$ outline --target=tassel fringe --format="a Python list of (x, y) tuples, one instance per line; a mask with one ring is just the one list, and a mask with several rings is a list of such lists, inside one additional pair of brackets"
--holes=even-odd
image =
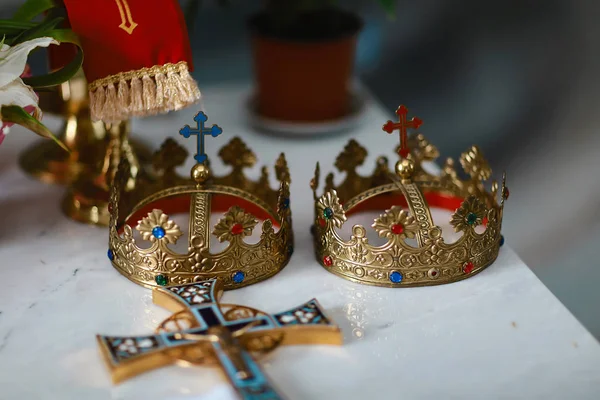
[(176, 64), (167, 64), (118, 74), (94, 81), (89, 85), (91, 117), (93, 121), (103, 121), (110, 124), (119, 122), (134, 116), (148, 116), (178, 110), (197, 102), (201, 99), (201, 93), (195, 81), (191, 76), (186, 62), (180, 62)]

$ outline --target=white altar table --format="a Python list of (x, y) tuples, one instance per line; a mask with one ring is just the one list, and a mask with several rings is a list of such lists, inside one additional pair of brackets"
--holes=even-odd
[[(217, 139), (206, 139), (214, 170), (222, 166), (215, 153), (232, 137), (238, 134), (257, 153), (260, 165), (273, 165), (280, 151), (285, 151), (292, 173), (291, 202), (296, 240), (292, 261), (282, 272), (264, 283), (225, 293), (223, 300), (275, 313), (316, 297), (343, 331), (345, 343), (342, 347), (311, 346), (279, 348), (262, 362), (267, 374), (288, 399), (570, 399), (600, 399), (600, 345), (510, 249), (510, 237), (494, 265), (473, 278), (445, 286), (404, 289), (387, 289), (350, 283), (327, 272), (315, 262), (309, 228), (312, 218), (312, 194), (308, 186), (316, 161), (321, 161), (322, 177), (333, 168), (333, 161), (351, 136), (371, 151), (363, 171), (372, 171), (376, 155), (387, 154), (391, 159), (397, 139), (382, 133), (380, 126), (392, 116), (371, 98), (361, 124), (348, 133), (312, 140), (267, 136), (248, 129), (243, 108), (248, 88), (234, 85), (203, 89), (208, 124), (219, 124), (225, 133)], [(234, 395), (218, 371), (202, 367), (186, 368), (175, 366), (158, 369), (113, 387), (94, 340), (97, 333), (116, 335), (148, 334), (170, 313), (152, 304), (150, 290), (135, 285), (113, 270), (106, 256), (108, 236), (106, 229), (87, 226), (65, 219), (58, 207), (64, 188), (41, 184), (27, 177), (18, 167), (17, 154), (37, 138), (32, 134), (15, 127), (0, 148), (0, 275), (4, 287), (0, 292), (0, 399), (80, 399), (91, 400), (122, 399), (227, 399)], [(169, 115), (133, 122), (134, 135), (156, 146), (170, 134), (192, 151), (194, 147), (178, 135), (179, 128), (190, 123), (198, 109), (192, 108)], [(49, 116), (45, 121), (51, 128), (59, 127), (59, 121)], [(422, 131), (427, 134), (427, 115), (418, 115), (425, 120)], [(510, 199), (504, 211), (510, 213)]]

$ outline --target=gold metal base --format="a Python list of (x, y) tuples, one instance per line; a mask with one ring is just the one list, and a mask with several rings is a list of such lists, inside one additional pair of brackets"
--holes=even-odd
[(64, 116), (65, 121), (63, 127), (55, 134), (71, 150), (70, 154), (64, 151), (52, 141), (41, 141), (34, 144), (21, 154), (20, 161), (21, 168), (29, 175), (43, 182), (68, 186), (67, 193), (62, 203), (62, 209), (68, 217), (84, 223), (107, 226), (109, 221), (108, 202), (110, 184), (116, 171), (121, 154), (125, 154), (131, 166), (131, 175), (135, 176), (139, 168), (140, 162), (147, 163), (151, 160), (151, 152), (140, 143), (131, 144), (128, 139), (129, 124), (125, 122), (108, 128), (103, 122), (92, 122), (90, 114), (88, 88), (82, 73), (69, 81), (62, 84), (58, 92), (49, 93), (40, 97), (46, 111)]
[[(72, 150), (70, 154), (64, 151), (52, 141), (44, 140), (36, 142), (23, 152), (20, 158), (20, 166), (29, 175), (45, 183), (64, 185), (69, 185), (76, 181), (82, 176), (94, 175), (103, 163), (106, 151), (106, 136), (108, 131), (102, 122), (92, 122), (89, 116), (89, 109), (85, 108), (76, 115), (69, 116), (57, 136), (61, 140)], [(133, 141), (132, 150), (143, 164), (150, 161), (151, 153), (147, 147), (138, 142)]]
[(94, 182), (80, 181), (68, 189), (62, 203), (62, 209), (64, 214), (68, 217), (79, 222), (101, 226), (109, 226), (110, 214), (108, 210), (108, 191), (101, 187), (95, 185)]
[[(98, 159), (98, 156), (90, 153), (98, 153), (97, 146), (102, 144), (97, 142), (95, 151), (91, 145), (89, 151), (83, 151), (79, 153), (77, 157), (70, 155), (60, 148), (52, 141), (43, 140), (35, 143), (25, 150), (20, 157), (20, 165), (23, 171), (29, 175), (45, 183), (61, 185), (67, 186), (78, 180), (79, 176), (93, 174), (94, 166), (102, 162), (102, 159)], [(151, 153), (148, 147), (137, 141), (132, 141), (131, 145), (134, 152), (141, 163), (145, 163), (150, 161)], [(81, 154), (90, 154), (87, 157)]]
[(64, 125), (54, 134), (71, 150), (70, 154), (64, 151), (51, 141), (44, 141), (36, 142), (23, 153), (20, 158), (20, 166), (26, 173), (43, 182), (66, 185), (76, 180), (80, 175), (90, 173), (97, 164), (102, 161), (103, 143), (106, 131), (102, 124), (92, 122), (90, 116), (87, 88), (87, 84), (82, 74), (78, 74), (71, 80), (62, 84), (57, 92), (47, 92), (40, 95), (40, 104), (46, 112), (64, 117)]
[(110, 195), (110, 186), (116, 172), (121, 155), (128, 159), (130, 167), (130, 176), (135, 177), (140, 167), (140, 153), (146, 162), (151, 158), (148, 150), (138, 148), (138, 154), (134, 151), (127, 138), (129, 131), (129, 125), (126, 121), (122, 123), (107, 129), (104, 142), (101, 144), (104, 150), (102, 154), (103, 158), (97, 167), (95, 173), (83, 174), (69, 186), (62, 203), (62, 209), (66, 216), (72, 219), (83, 223), (108, 227), (110, 218), (108, 207)]
[[(31, 176), (43, 182), (52, 184), (67, 185), (74, 181), (84, 172), (89, 170), (90, 165), (85, 163), (80, 162), (71, 155), (67, 153), (51, 141), (41, 141), (35, 143), (22, 153), (19, 161), (22, 170)], [(62, 141), (65, 138), (59, 137)]]

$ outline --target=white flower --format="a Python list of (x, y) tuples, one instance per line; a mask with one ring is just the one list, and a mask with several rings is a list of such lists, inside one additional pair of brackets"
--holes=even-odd
[[(0, 106), (16, 105), (24, 108), (29, 106), (33, 107), (32, 112), (33, 117), (39, 120), (42, 116), (42, 112), (38, 106), (38, 97), (30, 86), (24, 84), (20, 77), (24, 71), (28, 55), (34, 48), (41, 47), (47, 47), (51, 44), (60, 44), (51, 37), (42, 37), (20, 43), (14, 46), (3, 44), (0, 50)], [(3, 123), (0, 114), (0, 142), (2, 136), (8, 132), (8, 127)]]

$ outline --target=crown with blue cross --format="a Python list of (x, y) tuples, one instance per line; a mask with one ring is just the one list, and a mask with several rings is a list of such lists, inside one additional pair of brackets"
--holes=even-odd
[[(267, 279), (281, 270), (288, 262), (293, 252), (293, 238), (289, 191), (290, 174), (283, 152), (275, 162), (274, 171), (279, 187), (275, 189), (271, 188), (268, 168), (262, 168), (260, 178), (254, 181), (246, 176), (245, 170), (255, 167), (257, 157), (241, 138), (235, 136), (217, 152), (229, 172), (219, 175), (212, 172), (205, 150), (204, 137), (218, 137), (224, 131), (217, 125), (205, 127), (208, 117), (200, 111), (194, 118), (197, 127), (184, 126), (179, 132), (184, 138), (196, 137), (197, 142), (194, 166), (189, 177), (181, 176), (176, 169), (185, 163), (189, 152), (174, 139), (169, 137), (153, 155), (153, 173), (138, 174), (135, 180), (135, 190), (124, 190), (131, 178), (127, 176), (128, 167), (126, 157), (122, 160), (111, 188), (108, 259), (118, 271), (136, 283), (148, 287), (180, 285), (208, 279), (219, 279), (226, 289), (238, 288)], [(189, 228), (186, 252), (178, 253), (172, 248), (184, 235), (183, 231), (170, 216), (180, 213), (189, 213)], [(210, 226), (212, 212), (224, 213), (216, 225)], [(218, 242), (225, 243), (225, 248), (214, 245)]]
[[(372, 175), (363, 176), (358, 171), (367, 157), (367, 150), (355, 140), (351, 139), (335, 161), (335, 166), (345, 174), (345, 180), (335, 186), (333, 173), (327, 176), (323, 194), (317, 194), (321, 167), (317, 164), (311, 185), (314, 198), (314, 222), (312, 230), (318, 262), (328, 271), (351, 281), (372, 285), (398, 288), (452, 283), (473, 276), (489, 267), (496, 259), (504, 242), (501, 232), (505, 200), (509, 195), (504, 174), (501, 183), (492, 179), (492, 171), (480, 148), (474, 145), (460, 156), (460, 163), (467, 179), (460, 178), (453, 160), (448, 158), (438, 174), (430, 173), (430, 164), (439, 157), (439, 150), (416, 130), (423, 124), (418, 117), (408, 118), (408, 109), (401, 105), (396, 111), (398, 122), (388, 121), (381, 128), (389, 134), (399, 133), (398, 159), (390, 166), (387, 156), (378, 157)], [(352, 235), (348, 241), (340, 233), (352, 215), (367, 210), (380, 213), (371, 226), (380, 238), (379, 243), (374, 243), (365, 226), (352, 224)], [(447, 221), (437, 218), (442, 212), (440, 208), (449, 211)], [(409, 137), (409, 130), (415, 130)]]

